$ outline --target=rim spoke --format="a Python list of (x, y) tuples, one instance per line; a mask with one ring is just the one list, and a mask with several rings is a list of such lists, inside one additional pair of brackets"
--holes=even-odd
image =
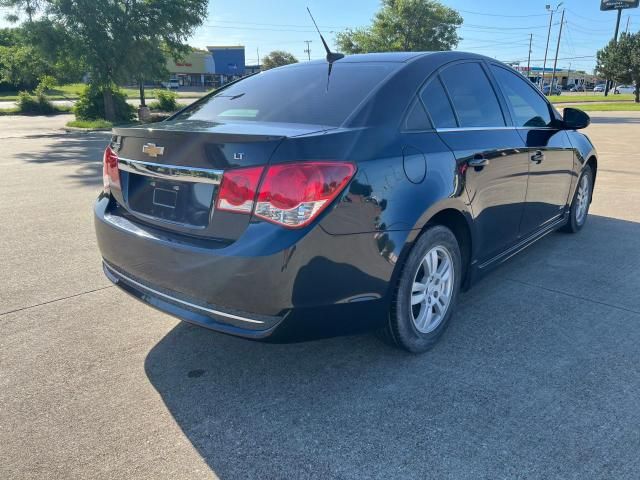
[(426, 294), (423, 292), (424, 293), (420, 293), (413, 295), (412, 294), (411, 301), (412, 306), (416, 305), (420, 303), (424, 302), (425, 298), (426, 298)]

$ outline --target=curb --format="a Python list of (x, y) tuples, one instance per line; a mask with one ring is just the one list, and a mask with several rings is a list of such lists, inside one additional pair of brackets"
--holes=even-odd
[(76, 133), (80, 132), (82, 133), (103, 132), (111, 132), (112, 128), (90, 128), (70, 127), (64, 127), (63, 130), (68, 133)]

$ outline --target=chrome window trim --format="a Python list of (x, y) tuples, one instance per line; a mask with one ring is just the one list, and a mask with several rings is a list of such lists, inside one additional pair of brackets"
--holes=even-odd
[(517, 127), (511, 126), (497, 126), (495, 127), (463, 127), (441, 128), (436, 128), (436, 132), (442, 133), (447, 132), (474, 131), (483, 131), (506, 130), (517, 130)]
[(135, 160), (120, 157), (118, 160), (118, 166), (119, 170), (165, 180), (190, 182), (193, 183), (204, 183), (220, 185), (224, 171), (220, 170), (180, 166), (164, 164)]
[(165, 298), (171, 301), (208, 313), (233, 319), (245, 322), (257, 324), (264, 324), (263, 321), (256, 320), (227, 313), (197, 305), (160, 292), (154, 289), (142, 284), (119, 272), (114, 270), (104, 262), (104, 267), (116, 278), (122, 278), (125, 282), (130, 283), (154, 295)]

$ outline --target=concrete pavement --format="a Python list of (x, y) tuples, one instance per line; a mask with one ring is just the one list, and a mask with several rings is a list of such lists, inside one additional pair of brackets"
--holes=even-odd
[(102, 274), (92, 226), (91, 205), (101, 186), (101, 154), (108, 134), (63, 134), (59, 130), (69, 118), (0, 117), (0, 295), (0, 478), (195, 478), (341, 478), (471, 478), (637, 478), (640, 467), (640, 198), (637, 142), (640, 131), (639, 113), (598, 113), (588, 132), (601, 153), (598, 177), (589, 223), (579, 235), (553, 234), (524, 252), (462, 296), (452, 324), (439, 345), (427, 355), (414, 356), (390, 349), (371, 336), (348, 337), (293, 345), (267, 345), (236, 339), (189, 326), (139, 303), (112, 287)]

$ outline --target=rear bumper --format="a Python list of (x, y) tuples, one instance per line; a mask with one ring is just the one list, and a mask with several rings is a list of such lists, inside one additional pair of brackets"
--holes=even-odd
[(189, 322), (222, 332), (249, 338), (282, 341), (299, 340), (365, 331), (382, 326), (387, 316), (389, 285), (394, 273), (396, 255), (389, 248), (388, 242), (403, 246), (409, 231), (382, 235), (374, 233), (332, 236), (318, 226), (300, 230), (288, 230), (265, 223), (250, 225), (240, 239), (231, 244), (195, 240), (136, 223), (114, 212), (109, 197), (100, 197), (94, 207), (96, 233), (107, 277), (128, 293), (156, 308)]

